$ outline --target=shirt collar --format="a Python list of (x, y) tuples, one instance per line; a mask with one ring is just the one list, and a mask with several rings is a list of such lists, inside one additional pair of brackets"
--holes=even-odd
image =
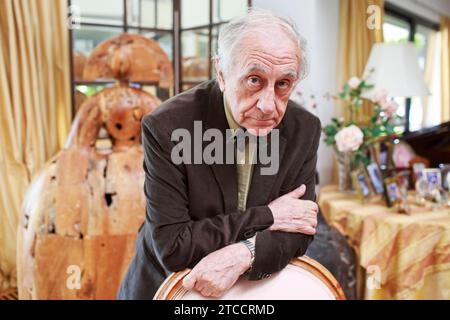
[(230, 129), (233, 129), (233, 138), (235, 137), (238, 132), (238, 130), (236, 130), (241, 128), (237, 122), (235, 120), (232, 114), (231, 109), (225, 97), (225, 93), (223, 96), (223, 98), (224, 106), (226, 118)]

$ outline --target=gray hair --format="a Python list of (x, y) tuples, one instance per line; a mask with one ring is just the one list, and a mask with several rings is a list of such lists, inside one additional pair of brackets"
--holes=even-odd
[(279, 15), (271, 11), (260, 9), (250, 8), (247, 14), (235, 18), (221, 28), (218, 37), (218, 43), (217, 56), (219, 60), (219, 66), (225, 73), (229, 71), (229, 66), (233, 63), (232, 58), (236, 46), (246, 33), (250, 30), (260, 27), (268, 28), (273, 27), (277, 27), (285, 31), (290, 38), (297, 44), (300, 56), (299, 66), (298, 81), (303, 79), (309, 74), (309, 66), (307, 50), (307, 42), (298, 32), (294, 22)]

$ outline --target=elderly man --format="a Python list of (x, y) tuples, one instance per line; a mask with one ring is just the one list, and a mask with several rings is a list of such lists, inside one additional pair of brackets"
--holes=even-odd
[[(217, 80), (208, 81), (165, 102), (155, 111), (143, 119), (142, 139), (145, 152), (144, 168), (146, 175), (144, 190), (147, 198), (146, 220), (138, 234), (136, 254), (122, 283), (118, 297), (122, 299), (151, 299), (169, 273), (189, 268), (193, 269), (183, 282), (185, 288), (196, 290), (205, 296), (220, 297), (244, 274), (251, 280), (263, 279), (284, 268), (292, 258), (304, 254), (316, 231), (318, 207), (315, 202), (315, 171), (321, 126), (317, 118), (288, 99), (298, 82), (305, 76), (307, 68), (304, 43), (291, 23), (269, 11), (253, 10), (243, 17), (231, 21), (220, 31), (216, 61)], [(198, 122), (202, 124), (202, 130), (214, 128), (226, 135), (226, 129), (243, 129), (248, 134), (267, 138), (268, 145), (276, 143), (279, 162), (275, 174), (262, 174), (263, 164), (250, 162), (248, 157), (245, 162), (175, 163), (173, 157), (176, 144), (173, 140), (173, 132), (180, 129), (193, 133)], [(245, 155), (256, 152), (264, 144), (245, 141)], [(237, 140), (223, 138), (224, 146)], [(191, 152), (203, 152), (196, 145)]]

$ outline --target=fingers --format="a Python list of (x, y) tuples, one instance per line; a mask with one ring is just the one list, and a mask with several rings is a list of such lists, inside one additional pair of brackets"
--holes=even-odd
[(302, 228), (301, 234), (302, 233), (308, 235), (315, 235), (316, 233), (316, 228), (312, 227), (306, 227)]
[(296, 202), (299, 209), (306, 209), (311, 210), (317, 212), (319, 211), (319, 208), (316, 202), (310, 200), (306, 200), (296, 199), (295, 203)]
[(288, 193), (287, 195), (293, 198), (297, 199), (301, 197), (305, 194), (306, 190), (306, 187), (303, 183), (301, 186)]
[(196, 284), (197, 281), (195, 272), (190, 271), (192, 272), (190, 273), (184, 278), (182, 283), (184, 288), (185, 287), (188, 291), (189, 290), (193, 289)]
[(199, 291), (203, 296), (208, 297), (212, 296), (213, 290), (211, 286), (206, 286), (201, 290)]
[(223, 278), (220, 283), (215, 282), (215, 283), (208, 282), (200, 278), (194, 288), (196, 291), (200, 292), (203, 296), (208, 297), (213, 297), (217, 298), (223, 296), (229, 288), (224, 285), (223, 282)]

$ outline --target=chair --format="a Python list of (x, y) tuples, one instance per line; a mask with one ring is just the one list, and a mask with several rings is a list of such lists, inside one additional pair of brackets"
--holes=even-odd
[[(292, 259), (288, 266), (279, 272), (274, 274), (269, 278), (257, 281), (250, 281), (246, 280), (245, 276), (241, 277), (231, 289), (223, 296), (218, 300), (345, 300), (345, 296), (342, 289), (339, 284), (330, 272), (324, 267), (316, 261), (308, 257), (305, 256)], [(191, 271), (187, 268), (186, 270), (171, 274), (164, 282), (155, 295), (154, 300), (207, 300), (212, 299), (203, 296), (195, 290), (187, 291), (182, 285), (182, 280)]]

